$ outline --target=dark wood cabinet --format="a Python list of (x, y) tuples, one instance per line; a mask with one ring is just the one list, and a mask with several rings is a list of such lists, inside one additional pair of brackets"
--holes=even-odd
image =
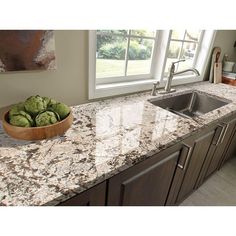
[(225, 122), (219, 125), (217, 129), (218, 129), (220, 133), (218, 137), (219, 137), (216, 141), (212, 143), (207, 157), (203, 167), (203, 169), (199, 178), (198, 185), (199, 186), (207, 179), (216, 171), (220, 168), (221, 164), (225, 157), (225, 156), (229, 154), (228, 150), (230, 150), (229, 145), (230, 147), (230, 143), (232, 143), (231, 138), (233, 134), (235, 127), (236, 123), (236, 119), (232, 119), (230, 120)]
[(184, 163), (186, 157), (182, 152), (182, 146), (178, 145), (162, 152), (142, 162), (115, 176), (108, 180), (108, 205), (118, 206), (161, 206), (165, 205), (169, 190), (175, 173), (177, 168), (181, 168), (182, 163)]
[(197, 137), (192, 137), (185, 141), (184, 140), (185, 145), (187, 145), (192, 148), (191, 149), (191, 153), (189, 163), (187, 168), (184, 174), (185, 175), (178, 178), (182, 177), (180, 186), (179, 187), (179, 192), (178, 189), (175, 192), (175, 196), (172, 198), (171, 205), (173, 205), (177, 204), (181, 202), (187, 197), (195, 190), (197, 181), (204, 162), (213, 139), (215, 134), (215, 129), (212, 130), (205, 132), (207, 133), (200, 134), (199, 133)]
[(57, 205), (60, 206), (103, 206), (105, 205), (106, 195), (106, 182), (103, 182), (99, 184), (67, 200)]
[(225, 155), (221, 163), (220, 167), (228, 160), (232, 157), (235, 156), (236, 156), (236, 126), (233, 131), (229, 142), (227, 147), (226, 148)]
[[(194, 191), (211, 175), (217, 170), (218, 170), (223, 159), (227, 160), (228, 156), (232, 156), (232, 154), (236, 149), (232, 143), (236, 143), (236, 137), (232, 137), (232, 133), (234, 132), (236, 123), (236, 118), (230, 117), (226, 121), (222, 123), (208, 128), (184, 141), (185, 145), (187, 145), (192, 149), (189, 162), (187, 169), (185, 173), (178, 173), (178, 170), (173, 181), (171, 190), (167, 201), (167, 205), (178, 205)], [(230, 143), (230, 138), (232, 140)]]

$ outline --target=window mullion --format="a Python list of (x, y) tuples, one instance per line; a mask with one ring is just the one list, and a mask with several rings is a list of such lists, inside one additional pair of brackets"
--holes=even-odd
[[(164, 81), (164, 77), (165, 69), (167, 61), (168, 55), (167, 57), (171, 41), (172, 30), (168, 31), (162, 31), (162, 43), (160, 42), (159, 41), (160, 45), (164, 45), (164, 47), (161, 54), (163, 53), (163, 56), (162, 63), (160, 63), (160, 69), (159, 67), (160, 73), (160, 83), (162, 83)], [(163, 43), (163, 39), (164, 37), (164, 41)]]
[(155, 35), (153, 47), (152, 51), (152, 55), (151, 56), (152, 60), (150, 69), (150, 73), (152, 76), (153, 78), (154, 72), (154, 63), (156, 62), (157, 58), (157, 49), (158, 45), (157, 47), (160, 32), (156, 30), (156, 34)]
[(198, 41), (185, 40), (175, 39), (171, 39), (172, 41), (179, 42), (183, 42), (183, 41), (187, 43), (198, 43)]
[[(186, 36), (186, 32), (188, 31), (185, 30), (184, 38), (183, 38), (180, 51), (178, 56), (178, 60), (180, 60), (181, 52), (182, 54), (183, 46), (185, 41), (184, 41)], [(179, 63), (177, 63), (177, 64), (176, 68), (177, 66), (176, 71), (178, 71), (179, 65)]]
[(128, 34), (127, 38), (128, 36), (127, 48), (125, 58), (125, 76), (127, 76), (127, 72), (128, 62), (128, 57), (130, 42), (130, 38), (131, 30), (129, 30)]
[(183, 41), (185, 41), (186, 33), (187, 35), (187, 30), (185, 30)]

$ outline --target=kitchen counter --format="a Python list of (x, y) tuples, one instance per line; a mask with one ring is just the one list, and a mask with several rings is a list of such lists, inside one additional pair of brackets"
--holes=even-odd
[(192, 90), (202, 91), (212, 95), (232, 100), (232, 103), (208, 113), (196, 119), (186, 119), (153, 105), (146, 100), (151, 98), (150, 92), (142, 93), (95, 102), (72, 107), (74, 118), (72, 127), (62, 136), (47, 140), (32, 142), (15, 140), (5, 134), (0, 123), (0, 205), (55, 205), (91, 187), (178, 142), (207, 126), (223, 118), (236, 112), (236, 88), (225, 84), (211, 84), (205, 82), (176, 86), (177, 92), (167, 95), (158, 95), (157, 97), (170, 96)]

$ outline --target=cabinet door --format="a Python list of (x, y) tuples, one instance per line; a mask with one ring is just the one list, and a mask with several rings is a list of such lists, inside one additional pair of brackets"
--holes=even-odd
[(105, 205), (106, 197), (106, 182), (102, 182), (102, 183), (95, 186), (67, 200), (57, 205), (60, 206), (103, 206)]
[(202, 135), (198, 137), (192, 137), (189, 139), (185, 141), (186, 145), (192, 147), (192, 151), (187, 169), (184, 175), (179, 192), (175, 201), (173, 201), (177, 204), (181, 202), (193, 192), (196, 187), (197, 180), (198, 178), (206, 157), (210, 146), (212, 142), (215, 133), (215, 129), (213, 129)]
[(230, 141), (236, 122), (236, 119), (234, 119), (225, 124), (223, 129), (222, 132), (222, 136), (221, 134), (219, 140), (217, 143), (213, 143), (211, 148), (215, 150), (214, 151), (212, 156), (210, 159), (209, 163), (206, 164), (206, 172), (204, 173), (204, 177), (203, 181), (205, 180), (211, 175), (219, 168), (225, 153), (226, 152), (227, 152), (226, 148), (227, 149), (229, 150), (228, 145)]
[(186, 144), (183, 144), (183, 149), (182, 147), (181, 155), (179, 159), (178, 168), (177, 168), (172, 182), (168, 196), (166, 203), (166, 205), (176, 205), (176, 200), (182, 183), (187, 166), (188, 168), (188, 163), (191, 156), (192, 151), (192, 147)]
[(236, 155), (236, 129), (234, 129), (234, 131), (232, 135), (231, 139), (228, 146), (227, 146), (225, 155), (223, 160), (221, 164), (221, 166), (229, 159), (234, 156)]
[(152, 157), (151, 160), (146, 160), (129, 169), (124, 172), (117, 175), (109, 179), (108, 192), (108, 205), (114, 205), (137, 206), (161, 206), (165, 205), (165, 204), (174, 174), (176, 170), (181, 151), (181, 148), (177, 148), (179, 149), (171, 152), (164, 152)]

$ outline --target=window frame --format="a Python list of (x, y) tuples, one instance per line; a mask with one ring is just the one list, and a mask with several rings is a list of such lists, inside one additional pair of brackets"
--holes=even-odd
[[(93, 99), (136, 92), (148, 90), (151, 90), (153, 82), (158, 80), (160, 83), (160, 87), (165, 87), (166, 77), (164, 76), (168, 50), (171, 38), (171, 30), (160, 30), (156, 33), (155, 42), (153, 50), (152, 61), (151, 67), (150, 74), (140, 75), (134, 75), (118, 77), (108, 77), (105, 79), (110, 78), (109, 82), (97, 83), (96, 78), (96, 30), (90, 30), (89, 33), (89, 88), (88, 95), (89, 99)], [(196, 82), (203, 81), (205, 72), (207, 67), (207, 62), (209, 61), (211, 52), (216, 34), (216, 30), (203, 30), (201, 37), (201, 44), (199, 40), (199, 45), (197, 49), (197, 54), (195, 62), (195, 68), (199, 70), (201, 76), (197, 77), (194, 75), (185, 75), (177, 76), (172, 82), (173, 86), (182, 84), (186, 84)]]
[[(172, 39), (171, 37), (173, 29), (169, 31), (170, 37), (169, 36), (168, 41), (167, 46), (169, 50), (169, 48), (172, 41), (176, 42), (180, 42), (182, 44), (180, 50), (179, 54), (181, 54), (182, 49), (185, 42), (193, 43), (197, 44), (197, 48), (196, 52), (194, 56), (193, 63), (192, 67), (196, 67), (197, 59), (198, 61), (199, 52), (201, 48), (202, 41), (204, 36), (205, 30), (201, 30), (200, 36), (198, 41), (184, 40), (186, 39), (180, 40), (182, 39)], [(161, 81), (166, 81), (167, 77), (165, 74), (166, 65), (168, 57), (166, 52), (166, 55), (163, 67), (164, 67), (163, 75), (162, 76), (160, 80)], [(180, 75), (176, 76), (176, 79), (185, 78), (189, 77), (190, 78), (193, 76), (189, 74), (185, 75)], [(178, 69), (179, 63), (176, 66), (178, 71)], [(181, 58), (178, 58), (175, 60), (179, 60)]]
[[(110, 77), (98, 78), (96, 76), (96, 70), (97, 64), (95, 59), (95, 76), (97, 81), (96, 82), (97, 85), (112, 83), (136, 81), (137, 80), (149, 79), (153, 77), (154, 66), (156, 47), (158, 40), (158, 35), (159, 31), (157, 29), (154, 37), (148, 36), (142, 36), (142, 37), (135, 35), (131, 34), (131, 30), (126, 30), (129, 32), (125, 35), (120, 34), (116, 33), (113, 33), (114, 36), (119, 36), (117, 37), (123, 36), (127, 37), (127, 48), (125, 58), (125, 62), (124, 75), (120, 76), (114, 76)], [(149, 39), (154, 40), (154, 43), (152, 51), (150, 72), (145, 74), (129, 75), (127, 75), (128, 65), (128, 55), (130, 43), (131, 38), (138, 38)], [(90, 37), (95, 37), (95, 43), (97, 46), (97, 35), (96, 30), (91, 34), (96, 34), (94, 35), (90, 35)], [(109, 35), (109, 33), (107, 33), (99, 32), (100, 35)], [(96, 58), (96, 53), (95, 56)]]
[[(195, 54), (194, 55), (192, 68), (196, 66), (196, 62), (198, 58), (199, 50), (200, 50), (203, 37), (205, 30), (201, 30), (198, 41), (187, 40), (183, 39), (172, 39), (172, 34), (173, 30), (170, 30), (170, 37), (168, 41), (168, 49), (170, 46), (171, 42), (177, 42), (181, 43), (181, 46), (180, 51), (177, 59), (175, 60), (180, 60), (180, 58), (179, 58), (184, 46), (184, 43), (193, 43), (197, 45), (197, 49)], [(164, 73), (162, 79), (166, 79), (165, 73), (166, 65), (168, 57), (166, 53), (166, 56), (164, 66)], [(179, 63), (178, 65), (177, 63), (176, 68), (177, 68), (176, 71), (178, 70)], [(183, 75), (178, 75), (177, 78), (182, 76)], [(185, 33), (186, 35), (186, 31), (185, 29)], [(185, 34), (184, 37), (185, 39)]]

